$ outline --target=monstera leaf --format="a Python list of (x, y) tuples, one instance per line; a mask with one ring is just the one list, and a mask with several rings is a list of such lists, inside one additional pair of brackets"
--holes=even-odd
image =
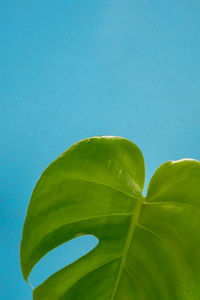
[(25, 221), (21, 245), (21, 264), (23, 275), (26, 281), (33, 267), (47, 252), (77, 236), (91, 234), (98, 238), (99, 243), (91, 252), (54, 274), (33, 291), (34, 300), (186, 300), (200, 300), (200, 162), (193, 160), (184, 160), (168, 162), (159, 167), (151, 179), (146, 198), (142, 194), (145, 177), (144, 161), (142, 154), (136, 145), (127, 139), (116, 137), (95, 137), (81, 141), (74, 145), (65, 152), (44, 171), (33, 192)]

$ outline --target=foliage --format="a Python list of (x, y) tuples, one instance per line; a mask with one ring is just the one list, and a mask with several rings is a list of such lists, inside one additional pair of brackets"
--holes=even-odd
[(33, 291), (33, 299), (38, 300), (160, 300), (200, 300), (200, 162), (193, 160), (185, 160), (166, 162), (157, 169), (149, 184), (146, 198), (142, 194), (145, 177), (145, 168), (142, 154), (136, 145), (127, 139), (116, 137), (94, 137), (78, 142), (67, 150), (45, 170), (34, 189), (29, 206), (24, 226), (21, 247), (21, 268), (26, 282), (33, 267), (45, 254), (61, 244), (81, 235), (91, 234), (97, 237), (99, 242), (95, 249), (83, 257), (54, 274)]

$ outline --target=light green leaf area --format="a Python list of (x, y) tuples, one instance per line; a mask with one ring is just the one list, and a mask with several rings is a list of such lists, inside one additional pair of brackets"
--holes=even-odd
[(142, 194), (145, 177), (144, 159), (141, 152), (135, 144), (126, 139), (118, 137), (94, 137), (78, 142), (67, 150), (46, 169), (37, 183), (31, 198), (24, 226), (21, 247), (21, 268), (26, 281), (32, 269), (43, 256), (56, 247), (78, 236), (91, 234), (98, 238), (99, 243), (91, 252), (54, 274), (33, 291), (33, 299), (38, 300), (164, 300), (200, 300), (200, 162), (193, 160), (182, 160), (174, 162), (168, 162), (159, 167), (151, 179), (146, 198)]

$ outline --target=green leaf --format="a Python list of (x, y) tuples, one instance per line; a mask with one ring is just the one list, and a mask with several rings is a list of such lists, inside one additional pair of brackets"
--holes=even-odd
[(98, 238), (99, 243), (91, 252), (54, 274), (34, 290), (33, 295), (34, 300), (184, 300), (200, 300), (200, 162), (193, 160), (182, 160), (174, 162), (168, 162), (159, 167), (151, 179), (146, 198), (142, 194), (145, 176), (143, 156), (137, 146), (129, 140), (118, 137), (94, 137), (77, 143), (66, 151), (46, 169), (37, 183), (31, 198), (24, 226), (21, 247), (21, 268), (26, 282), (33, 267), (44, 255), (56, 247), (80, 235), (92, 234)]

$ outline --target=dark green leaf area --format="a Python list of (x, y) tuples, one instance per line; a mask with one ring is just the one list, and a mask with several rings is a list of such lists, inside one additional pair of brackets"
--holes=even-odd
[(25, 221), (21, 245), (21, 264), (24, 277), (26, 281), (32, 269), (43, 256), (56, 247), (80, 235), (92, 234), (98, 238), (99, 243), (92, 251), (54, 274), (34, 290), (33, 295), (34, 300), (142, 300), (200, 300), (200, 162), (192, 160), (183, 160), (165, 163), (156, 171), (151, 180), (148, 188), (147, 197), (142, 196), (145, 176), (143, 155), (135, 144), (128, 140), (118, 137), (96, 137), (81, 141), (68, 149), (44, 171), (33, 192)]

